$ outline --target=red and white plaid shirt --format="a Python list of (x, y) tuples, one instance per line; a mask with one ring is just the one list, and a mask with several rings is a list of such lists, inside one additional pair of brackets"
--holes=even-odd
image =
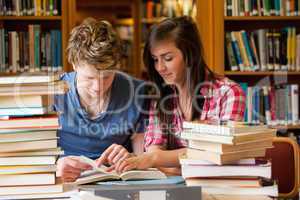
[[(245, 95), (243, 91), (240, 86), (236, 83), (232, 81), (227, 78), (219, 79), (215, 81), (202, 87), (201, 88), (200, 92), (205, 98), (200, 119), (201, 120), (215, 121), (218, 120), (227, 121), (225, 120), (241, 121), (244, 119), (245, 103)], [(160, 124), (158, 117), (155, 113), (154, 102), (152, 104), (151, 109), (150, 107), (149, 122), (145, 135), (145, 146), (146, 150), (150, 145), (156, 145), (161, 146), (165, 149), (176, 149), (186, 147), (187, 143), (186, 141), (180, 138), (180, 133), (182, 129), (183, 117), (181, 112), (178, 106), (178, 98), (174, 97), (175, 108), (173, 111), (173, 124), (169, 126), (172, 127), (169, 134), (164, 133), (161, 129)], [(173, 136), (170, 139), (170, 134)]]

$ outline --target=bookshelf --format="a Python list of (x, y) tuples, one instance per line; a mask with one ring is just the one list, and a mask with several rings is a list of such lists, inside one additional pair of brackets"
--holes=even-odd
[[(93, 17), (97, 19), (104, 19), (110, 21), (121, 36), (122, 41), (125, 43), (125, 48), (126, 50), (123, 58), (121, 61), (122, 65), (121, 70), (137, 77), (144, 78), (144, 71), (142, 61), (142, 50), (144, 46), (144, 42), (147, 32), (152, 25), (162, 20), (166, 16), (170, 16), (167, 14), (162, 11), (158, 13), (158, 10), (165, 10), (164, 12), (169, 12), (173, 16), (178, 15), (179, 11), (176, 13), (172, 5), (178, 2), (185, 3), (192, 3), (192, 0), (179, 1), (175, 0), (163, 0), (155, 1), (151, 0), (147, 1), (143, 0), (113, 0), (107, 1), (89, 0), (88, 2), (83, 0), (68, 0), (68, 6), (69, 10), (68, 17), (69, 22), (68, 27), (69, 31), (75, 26), (79, 24), (85, 17)], [(122, 33), (126, 32), (126, 28), (130, 32), (129, 36), (122, 37)], [(163, 6), (167, 1), (168, 9), (162, 9)], [(148, 13), (151, 9), (151, 14)]]
[[(228, 32), (244, 30), (247, 32), (251, 32), (258, 29), (281, 29), (287, 27), (296, 27), (296, 33), (299, 34), (300, 20), (300, 16), (225, 16), (226, 8), (225, 4), (226, 0), (212, 1), (198, 0), (198, 13), (197, 18), (201, 36), (205, 51), (204, 52), (206, 61), (209, 66), (215, 73), (229, 77), (229, 78), (238, 82), (245, 82), (250, 85), (254, 85), (258, 83), (264, 84), (264, 80), (268, 79), (270, 84), (274, 84), (274, 81), (277, 81), (288, 84), (297, 84), (299, 87), (300, 81), (300, 71), (233, 71), (228, 67), (226, 41), (225, 34)], [(274, 126), (279, 129), (296, 130), (300, 128), (298, 124), (289, 125), (284, 125)]]
[[(11, 1), (7, 1), (1, 5), (9, 4), (6, 13), (1, 8), (0, 23), (0, 28), (3, 29), (3, 39), (8, 35), (8, 39), (2, 40), (1, 46), (4, 45), (9, 45), (15, 40), (19, 42), (16, 47), (9, 46), (9, 48), (18, 49), (17, 55), (13, 54), (10, 49), (6, 49), (5, 47), (1, 48), (2, 55), (0, 76), (15, 75), (25, 72), (35, 73), (58, 71), (62, 70), (67, 71), (71, 71), (68, 67), (64, 50), (67, 44), (68, 33), (67, 24), (68, 24), (67, 17), (67, 1), (59, 0), (51, 1), (54, 5), (45, 3), (50, 1), (41, 0), (38, 5), (33, 2), (35, 1), (22, 1), (16, 2), (16, 4), (20, 3), (21, 5), (10, 4)], [(26, 40), (30, 41), (40, 41), (35, 43), (39, 46), (34, 48), (35, 53), (33, 57), (37, 60), (34, 65), (30, 60), (30, 50), (29, 46), (32, 44), (26, 43)], [(29, 29), (30, 25), (39, 25), (38, 35), (32, 40), (28, 39)], [(17, 36), (13, 39), (9, 38), (10, 32), (15, 32)], [(12, 64), (10, 60), (14, 60), (16, 61)], [(29, 2), (34, 3), (30, 5), (27, 3)], [(46, 51), (47, 48), (52, 50)], [(5, 55), (7, 60), (4, 59)], [(7, 41), (7, 44), (3, 41)]]

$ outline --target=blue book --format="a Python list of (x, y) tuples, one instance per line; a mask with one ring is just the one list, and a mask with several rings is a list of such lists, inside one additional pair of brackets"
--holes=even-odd
[[(248, 37), (247, 38), (247, 34), (246, 31), (242, 30), (241, 33), (243, 42), (246, 50), (247, 56), (249, 60), (250, 68), (251, 71), (255, 71), (256, 66), (255, 65), (254, 61), (254, 57), (252, 56), (251, 49)], [(254, 56), (254, 53), (253, 54)]]
[(239, 66), (240, 71), (244, 71), (244, 65), (242, 59), (240, 50), (238, 46), (238, 44), (236, 38), (233, 31), (232, 33), (231, 31), (231, 38), (232, 44), (234, 55)]
[(50, 41), (51, 47), (51, 71), (54, 71), (55, 65), (56, 65), (55, 60), (56, 55), (55, 54), (55, 47), (56, 49), (55, 44), (55, 31), (53, 30), (51, 30), (51, 43)]
[(56, 30), (57, 39), (56, 44), (57, 60), (57, 66), (59, 71), (62, 70), (62, 37), (61, 32), (60, 30)]
[(101, 185), (155, 185), (160, 184), (164, 185), (169, 184), (184, 184), (185, 182), (185, 180), (181, 177), (183, 176), (170, 176), (166, 179), (152, 180), (136, 180), (118, 181), (108, 181), (102, 182), (104, 181), (98, 182), (96, 182), (96, 184)]

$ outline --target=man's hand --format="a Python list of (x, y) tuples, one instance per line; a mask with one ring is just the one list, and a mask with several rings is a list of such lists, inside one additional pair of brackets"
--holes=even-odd
[[(117, 163), (121, 161), (130, 157), (131, 157), (131, 155), (122, 145), (114, 144), (113, 144), (109, 147), (108, 147), (96, 161), (96, 165), (99, 166), (100, 166), (103, 164), (109, 164), (112, 166), (113, 166)], [(110, 170), (112, 169), (111, 167)]]
[(80, 160), (80, 157), (74, 156), (67, 156), (69, 157), (64, 157), (58, 160), (57, 163), (57, 176), (60, 176), (63, 182), (73, 182), (80, 176), (81, 172), (87, 170), (91, 170), (92, 168), (92, 166), (86, 163), (85, 163)]

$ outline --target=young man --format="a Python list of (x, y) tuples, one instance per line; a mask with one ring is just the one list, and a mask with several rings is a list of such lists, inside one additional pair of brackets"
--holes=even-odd
[(60, 119), (61, 130), (58, 131), (59, 135), (59, 145), (65, 152), (65, 157), (58, 159), (58, 169), (57, 174), (62, 177), (63, 181), (68, 182), (76, 180), (84, 170), (92, 168), (80, 160), (78, 156), (83, 155), (93, 159), (98, 159), (101, 155), (101, 161), (112, 165), (131, 156), (129, 152), (133, 151), (136, 154), (143, 152), (143, 134), (138, 134), (144, 132), (144, 119), (141, 112), (146, 102), (140, 97), (144, 92), (143, 82), (135, 79), (123, 73), (117, 71), (120, 55), (120, 44), (117, 36), (109, 23), (105, 21), (99, 21), (89, 18), (72, 30), (67, 48), (68, 60), (73, 66), (74, 72), (64, 74), (61, 79), (67, 81), (70, 87), (68, 93), (64, 95), (56, 97), (55, 108), (60, 114)]

